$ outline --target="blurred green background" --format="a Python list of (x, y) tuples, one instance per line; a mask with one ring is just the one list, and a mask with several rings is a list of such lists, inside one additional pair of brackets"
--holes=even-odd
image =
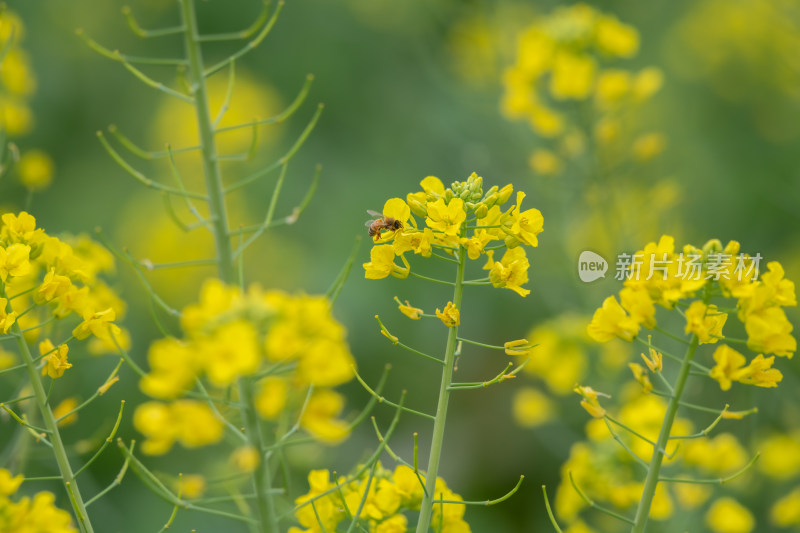
[[(641, 228), (643, 241), (631, 242), (602, 227), (583, 234), (578, 230), (591, 216), (580, 199), (582, 183), (569, 175), (538, 177), (528, 165), (528, 154), (542, 142), (525, 124), (509, 122), (499, 112), (502, 70), (514, 61), (515, 33), (536, 16), (563, 4), (463, 1), (295, 0), (286, 4), (278, 23), (261, 47), (237, 63), (236, 114), (243, 122), (271, 115), (293, 100), (308, 72), (316, 77), (307, 101), (287, 123), (263, 130), (255, 161), (225, 165), (226, 175), (244, 175), (280, 156), (295, 140), (321, 101), (326, 106), (316, 129), (294, 159), (277, 213), (284, 217), (303, 197), (318, 163), (323, 167), (319, 189), (299, 222), (269, 231), (246, 257), (245, 279), (270, 287), (324, 293), (342, 267), (357, 236), (365, 237), (366, 209), (380, 210), (384, 200), (418, 190), (420, 179), (433, 174), (448, 183), (478, 172), (487, 186), (510, 183), (529, 194), (525, 204), (541, 209), (545, 222), (540, 246), (531, 252), (530, 295), (523, 300), (512, 292), (482, 287), (467, 290), (461, 320), (473, 339), (498, 343), (524, 336), (533, 326), (568, 311), (588, 315), (622, 285), (612, 277), (587, 285), (576, 277), (579, 252), (599, 249), (594, 232), (619, 245), (612, 253), (637, 249), (677, 227), (676, 242), (700, 245), (710, 238), (740, 240), (743, 250), (782, 262), (790, 279), (800, 279), (800, 121), (800, 69), (796, 55), (800, 14), (795, 4), (767, 1), (778, 12), (743, 17), (740, 27), (726, 18), (726, 12), (762, 2), (737, 0), (728, 7), (709, 1), (602, 2), (595, 6), (640, 30), (640, 52), (626, 67), (658, 66), (665, 72), (664, 86), (637, 118), (669, 140), (658, 164), (644, 166), (626, 181), (609, 182), (610, 194), (632, 183), (646, 191), (666, 176), (676, 185), (680, 199), (663, 214), (664, 224)], [(21, 148), (40, 147), (54, 158), (57, 173), (51, 188), (35, 196), (30, 210), (49, 233), (88, 233), (99, 227), (111, 242), (153, 262), (210, 256), (210, 241), (194, 234), (182, 235), (164, 214), (162, 199), (123, 172), (103, 150), (94, 133), (113, 124), (142, 147), (152, 150), (192, 145), (183, 109), (134, 79), (121, 65), (93, 53), (74, 33), (78, 27), (104, 46), (135, 55), (182, 56), (179, 37), (141, 41), (128, 30), (118, 2), (41, 0), (8, 2), (26, 24), (25, 44), (39, 83), (31, 104), (37, 125), (31, 134), (15, 140)], [(558, 418), (532, 430), (516, 425), (510, 409), (515, 388), (536, 381), (526, 376), (502, 386), (457, 394), (451, 403), (441, 474), (467, 501), (502, 496), (523, 473), (526, 479), (516, 496), (494, 508), (469, 507), (466, 518), (476, 532), (549, 531), (540, 486), (554, 489), (571, 444), (582, 438), (587, 417), (575, 396), (560, 400)], [(408, 388), (410, 408), (431, 410), (438, 391), (438, 370), (388, 344), (372, 318), (379, 313), (394, 334), (432, 352), (445, 346), (441, 326), (411, 323), (396, 311), (393, 295), (429, 311), (452, 298), (447, 289), (431, 288), (412, 279), (364, 280), (360, 264), (368, 259), (369, 241), (361, 243), (356, 262), (333, 313), (345, 326), (362, 375), (373, 384), (387, 362), (393, 366), (386, 395), (392, 399)], [(758, 416), (728, 427), (750, 449), (767, 428), (798, 429), (798, 362), (781, 358), (777, 363), (785, 378), (778, 390), (740, 390), (737, 401), (762, 406)], [(156, 531), (171, 511), (129, 473), (122, 486), (91, 508), (101, 532)], [(373, 430), (365, 424), (337, 448), (306, 447), (291, 454), (297, 469), (294, 496), (306, 491), (303, 472), (315, 467), (345, 472), (377, 446)], [(116, 286), (131, 306), (124, 324), (133, 332), (133, 357), (144, 365), (147, 346), (158, 334), (148, 312), (148, 299), (129, 267), (119, 263)], [(64, 432), (68, 441), (81, 440), (113, 421), (120, 398), (132, 406), (141, 401), (134, 374), (123, 368), (121, 383)], [(202, 31), (234, 31), (249, 25), (262, 6), (256, 0), (197, 1)], [(214, 271), (197, 267), (153, 276), (154, 285), (174, 307), (195, 299), (197, 283)], [(264, 215), (276, 173), (234, 198), (231, 208), (236, 223), (253, 224)], [(471, 348), (461, 357), (457, 378), (467, 381), (491, 378), (507, 363), (507, 356)], [(160, 0), (129, 1), (136, 18), (146, 28), (178, 24), (177, 3)], [(169, 456), (149, 461), (158, 472), (199, 471), (207, 454), (174, 450)], [(82, 481), (91, 493), (112, 481), (122, 457), (111, 448)], [(405, 416), (391, 447), (410, 458), (414, 431), (424, 444), (431, 434), (428, 423)], [(792, 484), (749, 495), (746, 503), (758, 519), (757, 531), (773, 531), (766, 518), (768, 506)], [(117, 361), (113, 357), (71, 374), (73, 390), (92, 390)], [(174, 530), (228, 531), (226, 523), (200, 515), (179, 513)], [(0, 205), (13, 209), (23, 206), (24, 191), (9, 178), (0, 182)], [(683, 29), (688, 23), (704, 26), (713, 69)], [(465, 21), (482, 21), (490, 38), (488, 48), (464, 35)], [(355, 412), (369, 399), (357, 383), (346, 386), (349, 410)], [(121, 152), (135, 167), (167, 180), (168, 170)], [(226, 57), (237, 45), (210, 44), (205, 54), (209, 63)], [(654, 531), (702, 530), (690, 515)], [(172, 83), (174, 69), (153, 67), (146, 73)], [(778, 17), (782, 41), (773, 44), (769, 15)], [(127, 415), (119, 434), (126, 440), (137, 437)], [(392, 412), (377, 408), (378, 423), (387, 424)], [(586, 384), (613, 382), (606, 376), (587, 376)], [(232, 140), (230, 146), (246, 150), (247, 138)], [(186, 181), (200, 184), (199, 167)], [(630, 209), (648, 211), (643, 199)], [(702, 398), (720, 401), (713, 389)], [(630, 347), (630, 361), (641, 350)], [(796, 309), (787, 310), (796, 324)]]

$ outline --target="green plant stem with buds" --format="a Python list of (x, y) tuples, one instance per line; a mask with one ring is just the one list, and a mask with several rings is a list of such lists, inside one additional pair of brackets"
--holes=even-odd
[[(225, 202), (224, 187), (214, 135), (214, 128), (210, 112), (200, 39), (198, 31), (193, 0), (180, 0), (184, 25), (184, 41), (189, 62), (188, 75), (191, 82), (198, 126), (212, 231), (216, 245), (218, 272), (221, 280), (229, 284), (234, 284), (236, 271), (228, 228), (228, 220)], [(258, 452), (259, 462), (253, 474), (253, 483), (256, 499), (255, 505), (257, 509), (259, 521), (259, 531), (266, 533), (277, 533), (279, 526), (272, 495), (269, 467), (265, 460), (264, 449), (258, 418), (253, 402), (253, 383), (247, 376), (239, 379), (239, 390), (243, 403), (241, 413), (250, 445)]]
[[(427, 533), (430, 526), (435, 497), (435, 487), (442, 450), (447, 411), (451, 389), (451, 385), (454, 368), (455, 353), (457, 344), (458, 324), (449, 328), (437, 409), (435, 417), (427, 473), (425, 492), (423, 496), (416, 533)], [(467, 254), (465, 249), (462, 245), (457, 252), (458, 258), (458, 266), (456, 280), (454, 286), (453, 304), (460, 312), (463, 293), (463, 286), (465, 266)]]
[(685, 353), (674, 387), (674, 391), (670, 399), (648, 469), (648, 473), (645, 482), (642, 495), (634, 520), (634, 524), (632, 528), (632, 533), (643, 533), (647, 523), (651, 505), (659, 480), (660, 470), (674, 420), (680, 405), (680, 399), (690, 371), (693, 358), (699, 343), (698, 337), (693, 335), (691, 342)]
[[(57, 423), (48, 403), (48, 394), (43, 385), (39, 371), (25, 339), (22, 330), (16, 321), (11, 328), (11, 334), (16, 337), (19, 351), (26, 367), (31, 387), (39, 410), (60, 472), (60, 476), (69, 495), (81, 531), (85, 533), (93, 533), (94, 531), (88, 516), (85, 505), (74, 473), (69, 462), (66, 449), (62, 441)], [(0, 297), (6, 298), (4, 285), (0, 284)], [(7, 311), (11, 311), (9, 302)]]

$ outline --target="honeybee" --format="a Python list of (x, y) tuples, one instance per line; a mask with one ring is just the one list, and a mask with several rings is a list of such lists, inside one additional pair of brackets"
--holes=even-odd
[(391, 217), (387, 217), (380, 213), (372, 210), (367, 210), (368, 214), (376, 218), (367, 221), (364, 225), (368, 227), (368, 234), (376, 240), (380, 239), (382, 230), (396, 231), (402, 228), (403, 226), (401, 221)]

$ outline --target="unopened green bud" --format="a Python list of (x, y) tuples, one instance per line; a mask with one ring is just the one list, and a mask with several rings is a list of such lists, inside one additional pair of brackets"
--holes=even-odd
[(481, 202), (482, 203), (477, 204), (475, 208), (474, 209), (475, 216), (479, 219), (484, 218), (487, 216), (489, 210), (485, 203)]
[(445, 190), (444, 199), (446, 204), (449, 204), (451, 200), (455, 197), (454, 191), (453, 190), (449, 188)]
[(721, 241), (718, 239), (711, 239), (703, 245), (702, 249), (704, 257), (710, 254), (716, 254), (721, 252), (723, 248)]
[(496, 192), (489, 195), (483, 200), (482, 204), (484, 204), (487, 208), (488, 209), (492, 207), (497, 203), (499, 199), (499, 196)]
[(497, 204), (501, 205), (507, 202), (511, 196), (513, 192), (513, 187), (510, 183), (499, 190)]
[(472, 193), (482, 193), (482, 177), (473, 172), (467, 180), (468, 187)]

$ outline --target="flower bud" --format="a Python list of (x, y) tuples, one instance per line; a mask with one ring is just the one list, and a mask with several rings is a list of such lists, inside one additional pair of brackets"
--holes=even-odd
[(494, 206), (498, 202), (499, 198), (499, 196), (496, 192), (486, 196), (482, 203), (489, 209)]
[(704, 257), (710, 255), (708, 254), (713, 254), (720, 253), (723, 248), (721, 241), (718, 239), (711, 239), (703, 245), (702, 249)]
[(482, 203), (477, 204), (474, 209), (475, 216), (480, 219), (480, 218), (484, 218), (487, 216), (488, 212), (488, 207), (484, 204), (486, 203), (480, 202)]
[(454, 191), (449, 188), (445, 190), (444, 199), (446, 204), (450, 204), (449, 203), (455, 196)]
[(497, 203), (501, 205), (508, 201), (511, 196), (513, 192), (513, 187), (510, 183), (501, 189), (498, 193), (498, 199)]
[(473, 172), (467, 180), (467, 184), (470, 191), (474, 194), (482, 194), (482, 177)]

